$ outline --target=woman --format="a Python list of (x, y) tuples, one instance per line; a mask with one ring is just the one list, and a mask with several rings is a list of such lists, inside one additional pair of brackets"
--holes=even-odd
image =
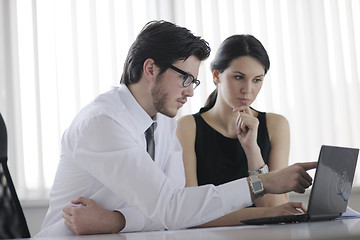
[[(261, 88), (270, 64), (267, 53), (262, 44), (254, 37), (250, 35), (235, 35), (226, 39), (221, 45), (211, 65), (213, 80), (216, 85), (216, 89), (209, 97), (204, 107), (197, 114), (184, 116), (178, 120), (177, 135), (182, 145), (187, 187), (208, 184), (218, 185), (259, 172), (266, 172), (267, 168), (271, 171), (288, 166), (289, 148), (289, 126), (285, 117), (277, 114), (260, 112), (250, 107), (255, 100)], [(295, 212), (291, 203), (286, 204), (288, 200), (286, 195), (267, 195), (254, 201), (257, 207), (271, 207), (269, 208), (252, 208), (244, 209), (207, 224), (206, 226), (214, 226), (238, 224), (241, 219), (278, 215), (284, 213)]]

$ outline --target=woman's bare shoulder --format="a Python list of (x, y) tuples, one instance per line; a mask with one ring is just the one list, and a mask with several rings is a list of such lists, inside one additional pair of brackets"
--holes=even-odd
[(178, 129), (179, 127), (182, 128), (190, 128), (195, 127), (195, 121), (193, 116), (191, 115), (185, 115), (181, 117), (177, 120)]
[(191, 115), (184, 115), (177, 120), (177, 134), (178, 138), (194, 138), (196, 129), (196, 126), (194, 117)]
[(290, 133), (290, 128), (288, 120), (282, 115), (274, 113), (267, 113), (266, 115), (267, 127), (269, 136), (271, 141), (275, 140), (280, 138), (287, 139)]
[(289, 124), (287, 118), (284, 116), (280, 114), (272, 113), (266, 113), (266, 119), (268, 126), (276, 127), (281, 126), (285, 126)]

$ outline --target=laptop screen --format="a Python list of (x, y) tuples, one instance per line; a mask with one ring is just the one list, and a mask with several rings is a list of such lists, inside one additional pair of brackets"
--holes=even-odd
[(320, 152), (317, 169), (315, 174), (314, 183), (311, 192), (307, 212), (311, 220), (321, 219), (322, 218), (326, 219), (330, 216), (340, 216), (346, 209), (350, 195), (357, 161), (359, 149), (346, 148), (331, 146), (322, 146)]

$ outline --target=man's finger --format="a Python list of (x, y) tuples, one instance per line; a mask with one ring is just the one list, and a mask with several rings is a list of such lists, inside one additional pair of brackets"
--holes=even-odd
[(68, 215), (71, 215), (71, 207), (69, 206), (67, 206), (63, 208), (63, 212)]
[(317, 167), (317, 162), (305, 162), (301, 163), (297, 163), (297, 165), (302, 167), (305, 171), (307, 171), (311, 169), (313, 169)]
[(69, 215), (63, 212), (62, 216), (65, 221), (66, 222), (70, 222), (71, 220), (71, 215)]
[(77, 199), (71, 201), (72, 204), (80, 204), (81, 203), (82, 197), (78, 197)]
[(313, 181), (312, 177), (305, 171), (301, 173), (301, 177), (311, 185)]
[(293, 208), (300, 209), (304, 212), (308, 211), (307, 210), (307, 207), (301, 202), (290, 202), (290, 203)]
[(71, 201), (72, 204), (80, 204), (85, 206), (88, 205), (91, 200), (87, 198), (81, 197), (80, 197), (76, 199)]

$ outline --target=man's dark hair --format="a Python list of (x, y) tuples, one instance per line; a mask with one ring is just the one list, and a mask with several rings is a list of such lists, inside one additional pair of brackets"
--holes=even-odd
[(143, 72), (143, 65), (146, 59), (150, 58), (154, 60), (156, 65), (161, 69), (159, 74), (163, 74), (170, 65), (179, 60), (184, 60), (193, 55), (201, 61), (207, 59), (210, 53), (210, 48), (208, 43), (204, 40), (197, 36), (195, 36), (187, 29), (166, 21), (160, 20), (162, 21), (152, 21), (146, 24), (130, 48), (126, 60), (125, 60), (123, 72), (120, 83), (123, 84), (128, 85), (136, 83), (140, 80)]

